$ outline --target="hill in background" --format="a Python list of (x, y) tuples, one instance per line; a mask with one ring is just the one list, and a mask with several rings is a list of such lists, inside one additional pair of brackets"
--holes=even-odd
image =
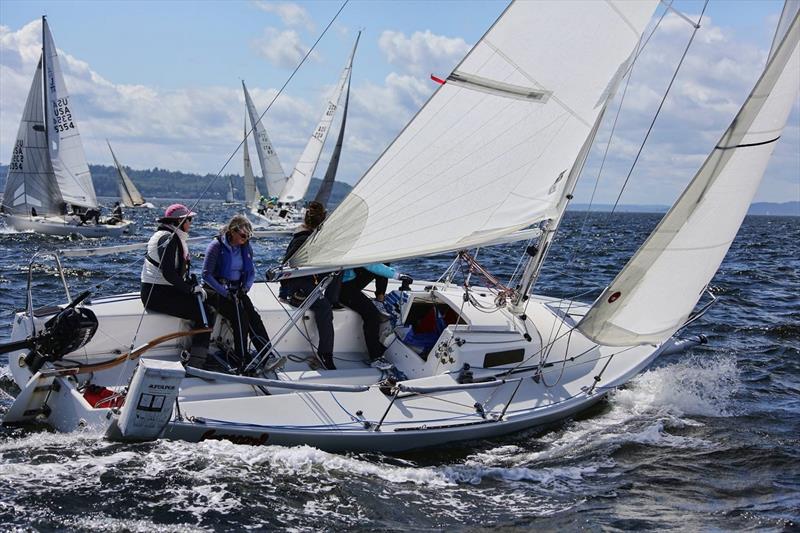
[[(210, 174), (204, 176), (188, 173), (157, 168), (146, 170), (136, 170), (125, 167), (129, 175), (147, 200), (163, 198), (178, 198), (195, 199), (201, 196), (206, 200), (225, 199), (229, 178), (233, 180), (236, 200), (243, 200), (243, 177), (238, 175), (224, 175), (214, 180), (214, 176)], [(89, 165), (97, 195), (104, 197), (118, 197), (117, 172), (115, 167), (103, 165)], [(753, 215), (784, 216), (800, 216), (800, 200), (781, 203), (767, 202), (756, 202), (751, 205), (748, 214)], [(669, 207), (661, 205), (640, 205), (630, 204), (617, 206), (616, 211), (623, 212), (666, 213)], [(336, 181), (334, 186), (331, 198), (331, 205), (338, 205), (352, 188), (349, 184)], [(610, 211), (613, 206), (609, 204), (570, 204), (570, 210), (577, 211)], [(321, 179), (313, 178), (305, 199), (313, 199), (321, 183)], [(4, 187), (9, 166), (0, 164), (0, 191)], [(204, 196), (202, 193), (214, 181)]]
[[(225, 199), (228, 188), (228, 180), (232, 178), (235, 191), (235, 200), (244, 201), (243, 177), (238, 175), (223, 175), (217, 178), (210, 174), (204, 176), (158, 168), (138, 170), (125, 167), (127, 172), (147, 201), (162, 198), (181, 198), (194, 199), (202, 197), (206, 200)], [(96, 193), (100, 197), (118, 197), (118, 175), (115, 167), (103, 165), (89, 165)], [(351, 189), (350, 185), (335, 181), (331, 197), (331, 205), (337, 205)], [(312, 178), (306, 198), (313, 199), (321, 184), (321, 179)], [(0, 165), (0, 192), (4, 189), (8, 169), (8, 165)], [(208, 191), (203, 194), (208, 186)]]

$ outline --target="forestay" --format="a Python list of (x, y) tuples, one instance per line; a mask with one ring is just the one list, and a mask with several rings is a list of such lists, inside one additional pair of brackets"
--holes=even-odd
[(324, 144), (329, 132), (345, 88), (349, 83), (353, 60), (360, 36), (359, 32), (355, 45), (331, 98), (328, 102), (322, 117), (308, 142), (284, 188), (280, 194), (279, 201), (286, 203), (299, 202), (304, 198), (321, 155)]
[(762, 178), (770, 156), (782, 132), (797, 93), (800, 74), (800, 26), (796, 8), (784, 11), (783, 17), (789, 17), (790, 24), (779, 24), (785, 34), (780, 33), (763, 74), (731, 125), (676, 203), (625, 267), (605, 290), (578, 325), (581, 332), (598, 344), (616, 346), (663, 342), (682, 326), (720, 265), (739, 228)]
[(43, 17), (43, 31), (45, 78), (45, 108), (50, 156), (53, 170), (64, 202), (77, 206), (94, 207), (98, 205), (94, 188), (77, 126), (74, 110), (70, 103), (56, 49), (47, 21)]
[(126, 207), (132, 207), (144, 204), (145, 200), (130, 178), (122, 165), (120, 164), (115, 155), (109, 141), (107, 139), (107, 143), (120, 179), (118, 184), (118, 188), (122, 203)]
[(50, 162), (44, 125), (42, 98), (43, 85), (42, 80), (42, 62), (40, 58), (25, 106), (11, 157), (3, 199), (3, 210), (8, 213), (22, 215), (29, 214), (32, 207), (41, 215), (60, 214), (61, 198)]
[(277, 154), (270, 140), (265, 128), (255, 107), (243, 80), (242, 83), (246, 106), (255, 135), (254, 136), (255, 142), (263, 177), (265, 181), (266, 191), (269, 196), (278, 196), (285, 186), (287, 179), (280, 162)]
[(290, 267), (355, 265), (412, 257), (478, 246), (557, 215), (557, 205), (562, 196), (566, 179), (610, 92), (624, 73), (625, 66), (656, 6), (656, 1), (624, 2), (571, 1), (567, 2), (513, 2), (364, 176), (316, 235), (290, 260)]

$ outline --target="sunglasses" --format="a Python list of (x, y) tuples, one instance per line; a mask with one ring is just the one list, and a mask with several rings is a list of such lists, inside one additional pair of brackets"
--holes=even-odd
[(235, 233), (245, 240), (249, 240), (251, 236), (248, 232), (237, 229), (236, 231), (235, 229)]

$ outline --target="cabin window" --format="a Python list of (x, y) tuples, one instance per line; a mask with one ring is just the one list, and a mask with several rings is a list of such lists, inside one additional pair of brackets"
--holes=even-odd
[(525, 349), (517, 349), (513, 350), (485, 353), (483, 367), (487, 368), (505, 365), (522, 362), (524, 358)]

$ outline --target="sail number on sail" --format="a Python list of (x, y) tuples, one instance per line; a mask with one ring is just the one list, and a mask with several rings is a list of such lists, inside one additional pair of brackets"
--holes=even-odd
[(69, 110), (67, 97), (63, 97), (53, 101), (53, 126), (55, 131), (60, 132), (75, 128), (70, 110)]
[(24, 158), (23, 151), (23, 139), (18, 139), (15, 144), (13, 149), (11, 161), (9, 170), (15, 170), (22, 171)]

